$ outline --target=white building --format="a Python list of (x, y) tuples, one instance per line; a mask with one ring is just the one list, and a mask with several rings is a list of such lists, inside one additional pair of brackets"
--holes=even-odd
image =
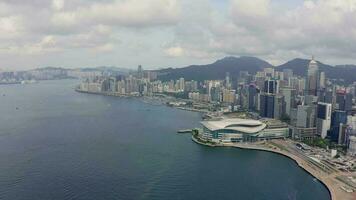
[(350, 136), (349, 138), (348, 153), (348, 154), (352, 155), (356, 155), (356, 136)]
[(203, 140), (215, 142), (220, 143), (226, 143), (241, 142), (254, 141), (267, 140), (271, 139), (284, 138), (288, 137), (288, 132), (289, 130), (287, 125), (279, 122), (275, 120), (265, 119), (265, 121), (254, 120), (250, 119), (232, 118), (228, 118), (228, 119), (205, 121), (200, 122), (203, 126), (203, 132), (200, 136)]

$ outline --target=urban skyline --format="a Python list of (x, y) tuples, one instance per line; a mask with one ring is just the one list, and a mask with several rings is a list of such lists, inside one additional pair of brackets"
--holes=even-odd
[(49, 199), (53, 200), (126, 199), (150, 200), (183, 199), (192, 200), (241, 199), (356, 200), (356, 0), (26, 0), (0, 0), (0, 114), (0, 199), (23, 200)]

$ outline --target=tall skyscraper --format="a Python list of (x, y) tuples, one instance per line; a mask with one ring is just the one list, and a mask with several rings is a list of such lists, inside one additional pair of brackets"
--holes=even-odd
[(275, 95), (271, 94), (268, 94), (264, 93), (260, 95), (260, 113), (261, 117), (274, 118), (274, 113), (275, 99)]
[(296, 90), (291, 88), (287, 88), (287, 87), (285, 88), (281, 88), (281, 93), (284, 97), (284, 101), (285, 101), (286, 108), (285, 110), (287, 115), (290, 116), (291, 107), (292, 108), (296, 108), (296, 104), (295, 100), (296, 94)]
[(331, 127), (330, 131), (331, 135), (331, 138), (334, 142), (341, 143), (344, 141), (342, 139), (345, 137), (342, 137), (344, 133), (342, 128), (344, 124), (345, 126), (347, 122), (347, 115), (345, 111), (337, 110), (333, 112), (331, 118)]
[(270, 80), (266, 80), (264, 86), (264, 92), (270, 94), (275, 94), (279, 93), (279, 81), (275, 79), (268, 79)]
[(254, 84), (250, 84), (248, 90), (248, 109), (251, 110), (256, 110), (257, 108), (257, 104), (258, 90)]
[(346, 111), (348, 113), (350, 113), (352, 110), (352, 103), (353, 95), (350, 93), (346, 93), (346, 91), (344, 90), (338, 90), (336, 93), (336, 102), (337, 106), (336, 106), (339, 110)]
[(326, 79), (325, 72), (320, 72), (319, 85), (319, 86), (321, 89), (325, 89), (326, 85)]
[(321, 102), (318, 102), (317, 107), (317, 133), (324, 139), (327, 135), (328, 132), (330, 128), (331, 122), (331, 112), (332, 104), (325, 103)]
[(137, 77), (138, 79), (142, 79), (143, 77), (143, 70), (141, 65), (139, 65), (137, 71)]
[(305, 88), (306, 95), (318, 96), (317, 95), (318, 88), (319, 82), (319, 74), (318, 65), (316, 61), (314, 59), (314, 57), (313, 57), (309, 64), (307, 71), (306, 87)]
[(231, 80), (230, 73), (228, 72), (226, 72), (225, 82), (225, 86), (227, 89), (231, 89)]
[(180, 91), (184, 91), (185, 89), (185, 82), (184, 78), (180, 78), (179, 81), (179, 89)]

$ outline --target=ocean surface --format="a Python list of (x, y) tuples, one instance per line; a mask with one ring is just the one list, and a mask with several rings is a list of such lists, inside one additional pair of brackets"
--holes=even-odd
[(198, 145), (191, 141), (189, 134), (176, 134), (177, 129), (198, 127), (201, 117), (199, 113), (184, 111), (160, 105), (152, 105), (135, 98), (119, 98), (76, 93), (74, 88), (78, 81), (66, 80), (62, 81), (47, 81), (36, 84), (22, 85), (0, 85), (0, 200), (141, 200), (145, 199), (160, 200), (189, 199), (220, 200), (227, 199), (252, 200), (330, 200), (329, 192), (321, 183), (297, 166), (295, 162), (285, 157), (271, 153), (231, 148), (211, 148)]

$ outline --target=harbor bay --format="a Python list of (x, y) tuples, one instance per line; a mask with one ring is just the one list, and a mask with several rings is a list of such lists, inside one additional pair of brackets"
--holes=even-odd
[(301, 168), (292, 160), (274, 153), (232, 148), (211, 148), (195, 144), (191, 139), (189, 134), (176, 134), (177, 130), (200, 126), (201, 114), (159, 105), (152, 105), (137, 98), (122, 98), (76, 93), (73, 89), (78, 82), (65, 80), (67, 81), (50, 81), (32, 85), (7, 85), (0, 88), (1, 100), (0, 111), (12, 115), (1, 115), (0, 126), (0, 199), (176, 199), (327, 199), (331, 197), (325, 186)]

